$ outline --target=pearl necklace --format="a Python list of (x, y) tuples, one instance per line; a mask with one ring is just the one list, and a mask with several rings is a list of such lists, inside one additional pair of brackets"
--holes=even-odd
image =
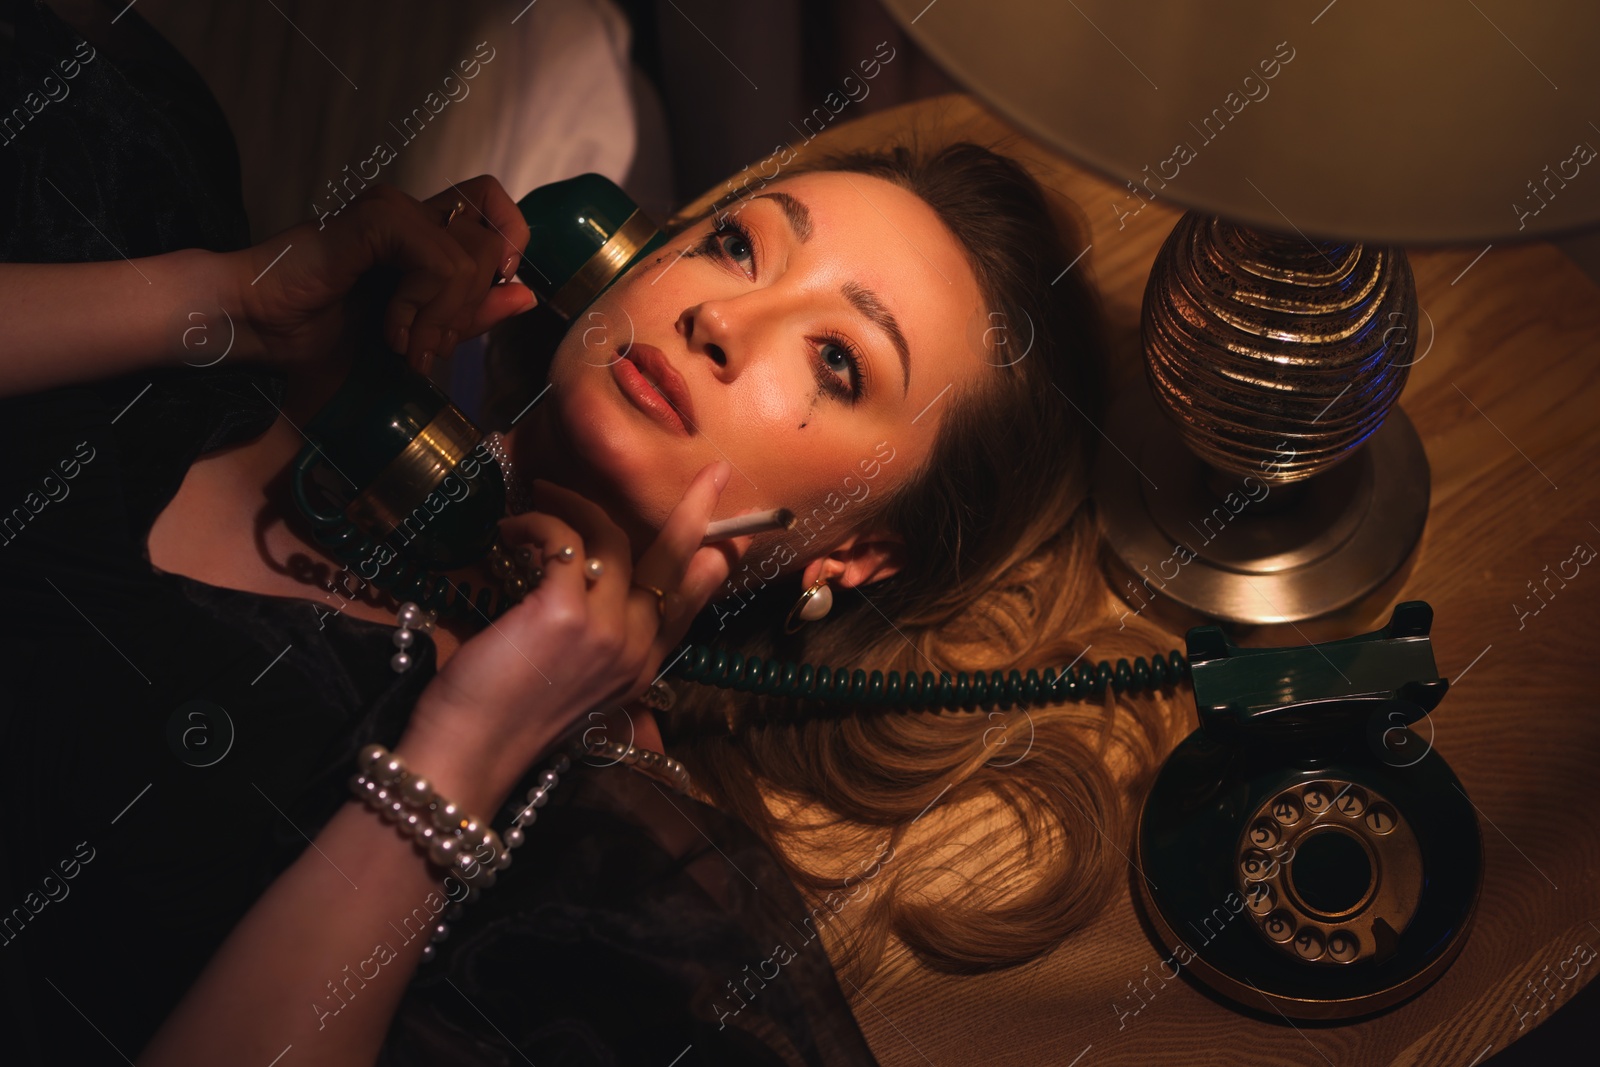
[(499, 432), (495, 431), (490, 433), (482, 440), (500, 468), (506, 489), (508, 513), (512, 515), (518, 515), (532, 510), (532, 504), (526, 489), (515, 476), (509, 449), (505, 439)]

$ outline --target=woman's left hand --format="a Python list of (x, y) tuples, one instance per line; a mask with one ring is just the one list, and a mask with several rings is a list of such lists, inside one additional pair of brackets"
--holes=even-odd
[[(500, 531), (511, 551), (527, 544), (546, 573), (525, 598), (498, 617), (493, 626), (466, 640), (430, 682), (412, 714), (401, 747), (427, 754), (435, 778), (443, 773), (485, 788), (495, 804), (550, 744), (576, 726), (581, 731), (597, 724), (584, 715), (634, 703), (647, 691), (704, 606), (716, 595), (754, 539), (750, 534), (709, 545), (701, 544), (711, 515), (733, 467), (724, 459), (701, 470), (636, 563), (628, 536), (599, 504), (552, 482), (535, 479), (530, 488), (535, 510), (501, 520)], [(611, 739), (621, 739), (631, 726), (613, 722)], [(600, 576), (590, 576), (586, 561), (601, 561)]]

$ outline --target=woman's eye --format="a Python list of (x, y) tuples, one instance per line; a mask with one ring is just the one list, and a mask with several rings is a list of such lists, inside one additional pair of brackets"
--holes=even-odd
[(825, 390), (841, 399), (853, 404), (862, 397), (864, 390), (864, 370), (861, 356), (851, 345), (838, 338), (825, 338), (818, 348), (819, 359), (826, 371), (819, 374), (819, 383)]
[(753, 242), (745, 228), (730, 220), (718, 224), (702, 240), (695, 251), (733, 262), (749, 276), (754, 277), (755, 269)]
[(750, 267), (754, 266), (754, 257), (753, 250), (747, 237), (740, 231), (734, 231), (715, 234), (714, 239), (725, 257), (743, 265), (747, 259)]

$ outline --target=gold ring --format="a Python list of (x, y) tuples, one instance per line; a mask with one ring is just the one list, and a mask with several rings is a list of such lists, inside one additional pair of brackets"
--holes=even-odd
[(458, 198), (448, 213), (443, 225), (447, 227), (459, 213), (465, 210), (466, 205), (464, 200)]
[(654, 594), (657, 598), (658, 614), (660, 618), (665, 619), (667, 610), (666, 607), (666, 599), (667, 595), (663, 590), (647, 584), (635, 581), (632, 584), (636, 587), (646, 590)]

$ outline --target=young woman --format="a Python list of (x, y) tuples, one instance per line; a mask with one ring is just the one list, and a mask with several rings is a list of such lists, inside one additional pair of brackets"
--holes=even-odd
[[(549, 334), (533, 315), (505, 323), (490, 350), (496, 414), (508, 419), (551, 384), (517, 436), (530, 455), (603, 494), (612, 515), (661, 514), (660, 486), (681, 456), (725, 453), (739, 465), (722, 503), (790, 506), (801, 518), (794, 532), (758, 535), (687, 637), (747, 658), (923, 676), (1131, 660), (1170, 647), (1172, 638), (1112, 597), (1097, 568), (1100, 538), (1088, 486), (1103, 401), (1106, 342), (1096, 295), (1060, 238), (1081, 228), (1071, 206), (1045, 192), (1021, 163), (994, 150), (908, 129), (891, 148), (855, 149), (783, 166), (786, 150), (698, 212), (669, 221), (675, 252), (623, 278), (541, 362), (536, 343)], [(893, 937), (927, 967), (971, 974), (1037, 959), (1095, 916), (1115, 892), (1134, 797), (1185, 726), (1167, 699), (1106, 693), (1099, 700), (1009, 711), (845, 713), (839, 705), (670, 682), (677, 699), (664, 725), (671, 751), (691, 768), (698, 790), (772, 843), (789, 877), (826, 910), (829, 951), (848, 984), (866, 983)], [(604, 371), (618, 333), (667, 348), (703, 403), (685, 422), (705, 432), (678, 438), (642, 420), (614, 419)], [(911, 359), (898, 363), (895, 342), (837, 290), (867, 277), (902, 314)], [(817, 387), (780, 355), (786, 345), (817, 353)], [(672, 267), (679, 291), (655, 275), (682, 254), (710, 261)], [(797, 613), (817, 593), (827, 608), (796, 629)], [(821, 246), (797, 215), (837, 243)], [(575, 460), (562, 443), (582, 443)]]
[[(933, 965), (970, 970), (1021, 961), (1057, 942), (1107, 897), (1122, 773), (1145, 769), (1159, 730), (1073, 710), (840, 717), (679, 685), (668, 731), (708, 805), (624, 767), (578, 767), (540, 778), (561, 737), (596, 722), (645, 751), (662, 747), (652, 718), (636, 704), (687, 633), (762, 654), (874, 670), (1063, 665), (1091, 644), (1093, 519), (1083, 504), (1098, 382), (1094, 303), (1058, 245), (1042, 194), (1018, 165), (976, 146), (852, 157), (791, 173), (675, 227), (670, 243), (607, 292), (549, 358), (549, 394), (507, 430), (508, 472), (531, 506), (501, 522), (503, 540), (534, 551), (543, 579), (493, 625), (409, 629), (408, 669), (392, 665), (399, 603), (340, 568), (300, 527), (284, 483), (305, 422), (340, 383), (360, 324), (359, 283), (389, 268), (382, 336), (420, 365), (533, 303), (507, 269), (528, 238), (508, 194), (478, 178), (421, 202), (381, 187), (331, 220), (247, 248), (226, 127), (197, 80), (135, 16), (68, 28), (41, 6), (9, 5), (8, 91), (74, 67), (71, 94), (34, 113), (0, 170), (14, 210), (0, 267), (4, 413), (13, 461), (4, 480), (6, 613), (5, 793), (18, 819), (4, 872), (8, 1036), (19, 1055), (138, 1057), (140, 1063), (297, 1062), (872, 1062), (823, 950), (826, 942), (864, 971), (891, 933)], [(548, 794), (515, 863), (463, 911), (441, 870), (350, 792), (374, 741), (483, 824)], [(925, 813), (995, 799), (1028, 829), (1027, 845), (988, 887), (938, 885), (963, 826)], [(709, 520), (781, 505), (802, 517), (797, 529), (700, 547)], [(633, 399), (624, 359), (664, 386), (674, 411)], [(1093, 637), (1097, 657), (1126, 649), (1132, 627)]]

